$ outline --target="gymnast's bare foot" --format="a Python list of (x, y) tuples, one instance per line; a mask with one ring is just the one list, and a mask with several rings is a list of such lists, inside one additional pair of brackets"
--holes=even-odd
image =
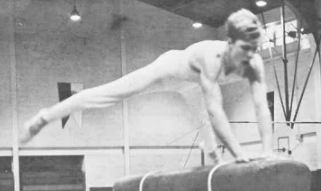
[(39, 113), (25, 123), (20, 133), (19, 140), (20, 144), (25, 144), (29, 142), (34, 136), (38, 134), (43, 127), (47, 124), (47, 121), (43, 117), (46, 110), (42, 109), (44, 110), (40, 110)]

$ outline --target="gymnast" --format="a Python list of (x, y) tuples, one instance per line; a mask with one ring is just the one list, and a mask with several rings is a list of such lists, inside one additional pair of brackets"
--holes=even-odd
[[(256, 15), (245, 9), (242, 9), (231, 14), (226, 21), (227, 41), (208, 40), (195, 43), (183, 50), (170, 50), (162, 54), (154, 61), (148, 65), (120, 78), (112, 82), (95, 87), (86, 89), (51, 107), (40, 110), (37, 114), (25, 123), (20, 134), (20, 143), (24, 144), (30, 141), (44, 126), (53, 121), (64, 117), (76, 111), (93, 108), (99, 108), (108, 107), (124, 99), (142, 92), (152, 85), (161, 80), (168, 79), (173, 79), (198, 83), (202, 89), (203, 95), (205, 100), (210, 122), (212, 127), (211, 132), (202, 134), (215, 134), (230, 152), (234, 158), (236, 162), (248, 162), (250, 159), (244, 153), (239, 143), (233, 134), (228, 120), (222, 106), (222, 98), (219, 83), (225, 80), (239, 78), (248, 80), (255, 108), (259, 132), (262, 142), (262, 152), (259, 154), (264, 158), (272, 155), (272, 127), (271, 118), (266, 99), (266, 87), (264, 66), (262, 58), (256, 52), (257, 47), (260, 45), (262, 36), (262, 27)], [(207, 153), (215, 163), (221, 162), (221, 157), (214, 139), (205, 136), (204, 141)]]

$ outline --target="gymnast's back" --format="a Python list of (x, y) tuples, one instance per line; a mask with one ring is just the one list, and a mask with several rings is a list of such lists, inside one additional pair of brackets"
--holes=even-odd
[(160, 78), (173, 78), (186, 81), (199, 82), (200, 77), (200, 73), (207, 71), (211, 71), (213, 73), (218, 72), (222, 64), (221, 59), (222, 54), (226, 50), (227, 42), (223, 41), (213, 40), (207, 40), (195, 43), (189, 46), (183, 50), (171, 50), (166, 52), (161, 55), (151, 64), (146, 66), (148, 68), (149, 66), (153, 73), (160, 74)]

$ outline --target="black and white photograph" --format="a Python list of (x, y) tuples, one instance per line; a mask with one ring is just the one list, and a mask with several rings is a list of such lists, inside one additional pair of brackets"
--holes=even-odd
[(0, 191), (321, 191), (321, 60), (320, 52), (321, 30), (321, 0), (0, 0)]

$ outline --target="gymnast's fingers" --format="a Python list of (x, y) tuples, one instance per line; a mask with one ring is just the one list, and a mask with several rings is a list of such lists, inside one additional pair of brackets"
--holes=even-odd
[(235, 160), (236, 163), (247, 163), (251, 160), (247, 157), (243, 156), (238, 156), (240, 157), (236, 157)]

